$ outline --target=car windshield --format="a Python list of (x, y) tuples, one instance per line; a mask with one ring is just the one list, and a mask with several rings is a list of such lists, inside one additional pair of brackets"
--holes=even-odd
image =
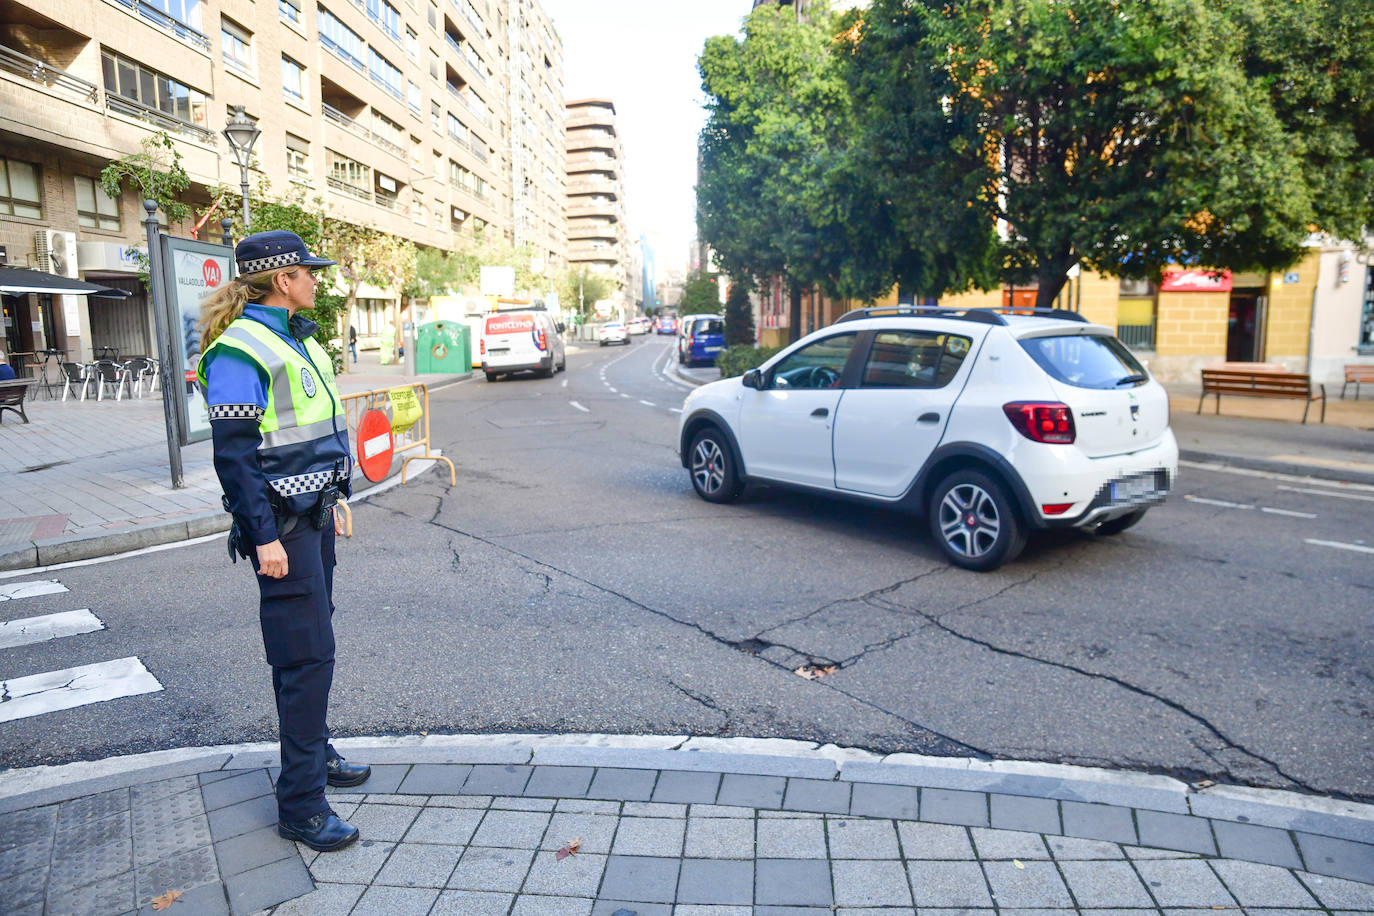
[(1057, 380), (1077, 387), (1097, 389), (1113, 389), (1131, 387), (1149, 380), (1145, 370), (1124, 345), (1114, 337), (1093, 335), (1066, 335), (1021, 339), (1021, 345), (1037, 364)]

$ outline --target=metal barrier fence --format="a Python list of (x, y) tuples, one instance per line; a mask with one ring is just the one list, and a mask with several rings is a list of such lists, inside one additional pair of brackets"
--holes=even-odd
[[(408, 455), (403, 459), (401, 469), (401, 482), (406, 483), (408, 463), (417, 460), (442, 461), (450, 467), (450, 485), (456, 485), (456, 470), (452, 460), (431, 451), (430, 428), (430, 406), (428, 386), (423, 382), (343, 395), (341, 399), (347, 419), (350, 440), (356, 444), (358, 424), (365, 412), (374, 409), (381, 410), (394, 422), (392, 392), (413, 391), (421, 407), (421, 415), (405, 430), (399, 433), (393, 429), (393, 454), (398, 456), (402, 453), (422, 449), (423, 453)], [(352, 511), (345, 503), (339, 502), (344, 511), (347, 537), (352, 537)]]

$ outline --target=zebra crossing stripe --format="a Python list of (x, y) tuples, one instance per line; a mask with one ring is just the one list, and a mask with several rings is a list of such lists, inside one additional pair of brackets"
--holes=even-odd
[(51, 594), (64, 593), (69, 590), (56, 580), (36, 580), (35, 581), (8, 583), (0, 584), (0, 601), (14, 600)]
[(128, 696), (161, 691), (163, 687), (136, 656), (13, 679), (0, 682), (0, 723)]
[(4, 622), (0, 622), (0, 650), (103, 629), (104, 623), (88, 609), (70, 611)]

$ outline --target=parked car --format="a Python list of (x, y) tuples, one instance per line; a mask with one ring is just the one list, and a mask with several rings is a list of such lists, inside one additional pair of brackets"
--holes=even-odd
[(479, 350), (486, 381), (493, 382), (503, 375), (521, 371), (534, 371), (543, 377), (552, 377), (556, 372), (566, 369), (566, 354), (562, 334), (565, 327), (562, 321), (555, 320), (548, 312), (536, 308), (516, 311), (499, 312), (485, 316)]
[(680, 363), (690, 366), (700, 363), (714, 363), (715, 358), (724, 348), (724, 319), (718, 315), (702, 314), (685, 316), (681, 319), (678, 340), (678, 359)]
[(656, 319), (656, 333), (660, 335), (671, 334), (676, 334), (678, 327), (678, 319), (674, 316), (667, 316)]
[(713, 502), (733, 501), (747, 482), (764, 482), (918, 511), (926, 517), (932, 537), (951, 563), (972, 570), (991, 570), (1016, 558), (1033, 529), (1073, 528), (1114, 536), (1137, 523), (1173, 489), (1179, 458), (1166, 393), (1108, 328), (1088, 323), (1075, 313), (1052, 310), (1033, 315), (1004, 315), (992, 310), (905, 309), (861, 309), (802, 339), (747, 374), (701, 386), (687, 397), (680, 419), (680, 457), (700, 498)]
[(627, 330), (632, 335), (643, 335), (647, 334), (650, 326), (650, 319), (646, 317), (641, 316), (631, 319), (627, 324)]
[(617, 322), (613, 322), (602, 325), (598, 328), (596, 333), (599, 344), (603, 347), (613, 343), (626, 345), (630, 344), (629, 333), (625, 325)]

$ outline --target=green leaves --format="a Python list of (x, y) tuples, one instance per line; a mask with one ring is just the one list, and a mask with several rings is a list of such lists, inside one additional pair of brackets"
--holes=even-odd
[(166, 133), (160, 131), (143, 139), (141, 151), (112, 161), (100, 174), (100, 184), (107, 195), (117, 198), (125, 185), (131, 185), (138, 191), (140, 207), (143, 200), (151, 199), (156, 202), (170, 224), (180, 223), (189, 217), (192, 211), (190, 206), (181, 201), (181, 197), (190, 187), (190, 176), (181, 165), (181, 156), (174, 143)]

